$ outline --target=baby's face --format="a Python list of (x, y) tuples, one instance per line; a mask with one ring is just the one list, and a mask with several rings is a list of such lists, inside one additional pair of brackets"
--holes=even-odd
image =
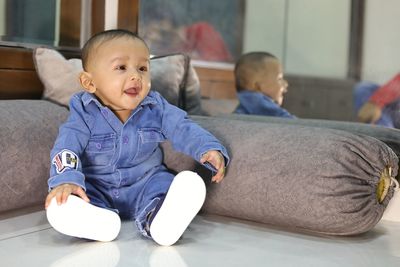
[(277, 59), (267, 59), (264, 70), (260, 70), (257, 76), (257, 82), (259, 91), (273, 99), (278, 105), (282, 105), (283, 101), (284, 95), (287, 91), (288, 84), (286, 80), (284, 79), (283, 74), (282, 67), (280, 63)]
[(135, 109), (147, 95), (150, 89), (150, 79), (149, 56), (149, 52), (145, 44), (139, 39), (124, 37), (107, 41), (96, 47), (92, 59), (88, 67), (88, 71), (91, 75), (93, 84), (95, 89), (93, 93), (97, 96), (104, 106), (108, 107), (116, 113), (130, 114), (131, 110)]

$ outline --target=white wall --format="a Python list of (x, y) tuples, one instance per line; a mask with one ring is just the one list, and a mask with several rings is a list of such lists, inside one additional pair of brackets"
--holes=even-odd
[(400, 0), (366, 0), (366, 6), (365, 23), (364, 40), (362, 79), (382, 83), (388, 80), (397, 73), (400, 72)]
[(5, 33), (5, 27), (6, 21), (5, 23), (6, 18), (5, 9), (5, 0), (0, 0), (0, 36), (3, 36)]
[(56, 0), (55, 20), (55, 25), (54, 42), (53, 46), (57, 46), (59, 45), (60, 37), (60, 18), (61, 0)]
[(118, 25), (118, 0), (106, 0), (105, 3), (105, 23), (104, 28), (105, 30), (116, 29)]
[(279, 0), (246, 0), (246, 8), (244, 26), (244, 35), (243, 52), (258, 51), (266, 51), (271, 53), (281, 59), (284, 57), (284, 15), (285, 1)]
[(285, 64), (286, 72), (296, 74), (327, 77), (343, 78), (347, 76), (350, 17), (350, 6), (351, 2), (347, 0), (290, 0), (289, 4), (286, 59)]
[(259, 50), (263, 50), (271, 52), (281, 59), (286, 73), (325, 77), (344, 78), (347, 74), (349, 37), (350, 17), (350, 0), (248, 0), (246, 4), (244, 52)]

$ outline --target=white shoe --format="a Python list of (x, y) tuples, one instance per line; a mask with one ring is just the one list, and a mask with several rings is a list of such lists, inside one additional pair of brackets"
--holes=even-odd
[(58, 205), (54, 196), (46, 211), (47, 218), (50, 224), (54, 229), (63, 234), (76, 237), (100, 241), (113, 241), (117, 236), (121, 227), (121, 221), (117, 213), (106, 209), (97, 207), (74, 195), (70, 195), (65, 204)]
[(195, 173), (190, 171), (183, 171), (176, 175), (159, 210), (155, 216), (150, 226), (150, 234), (154, 241), (160, 245), (169, 246), (175, 243), (182, 235), (190, 223), (199, 211), (204, 202), (206, 194), (206, 188), (203, 179)]

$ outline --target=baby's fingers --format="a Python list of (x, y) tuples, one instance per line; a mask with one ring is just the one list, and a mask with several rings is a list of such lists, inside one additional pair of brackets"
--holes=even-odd
[(204, 164), (206, 162), (210, 160), (210, 158), (212, 158), (208, 152), (206, 153), (201, 157), (200, 162), (200, 163)]
[(49, 206), (52, 199), (55, 195), (53, 191), (49, 193), (46, 198), (45, 203), (45, 207), (47, 210), (48, 205)]
[(57, 204), (60, 205), (66, 203), (69, 196), (69, 195), (74, 194), (80, 197), (84, 200), (88, 202), (89, 202), (89, 199), (86, 194), (84, 190), (79, 186), (71, 184), (64, 184), (55, 188), (50, 192), (46, 198), (45, 204), (45, 208), (47, 208), (50, 204), (53, 197), (57, 198), (56, 199)]
[(221, 182), (224, 177), (225, 173), (225, 168), (226, 167), (222, 166), (221, 167), (216, 170), (218, 170), (216, 174), (212, 178), (212, 182), (218, 183)]
[(58, 205), (60, 205), (66, 203), (69, 195), (72, 193), (72, 189), (71, 191), (70, 187), (65, 187), (67, 188), (63, 188), (65, 189), (63, 190), (58, 194), (56, 194), (56, 197)]
[(73, 191), (73, 195), (74, 194), (78, 196), (87, 202), (91, 202), (90, 201), (84, 190), (80, 187), (75, 187), (77, 188)]

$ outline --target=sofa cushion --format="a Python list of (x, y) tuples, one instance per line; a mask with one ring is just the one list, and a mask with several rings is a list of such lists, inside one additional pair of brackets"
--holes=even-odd
[(68, 107), (69, 101), (72, 95), (78, 91), (83, 90), (78, 79), (79, 74), (82, 70), (82, 63), (80, 59), (73, 58), (68, 60), (56, 50), (47, 48), (36, 48), (33, 52), (33, 57), (37, 74), (44, 85), (43, 98)]
[[(152, 89), (159, 92), (171, 103), (185, 110), (190, 114), (201, 114), (200, 87), (199, 78), (190, 62), (190, 58), (183, 54), (173, 54), (171, 55), (153, 57), (150, 62), (150, 65)], [(44, 86), (43, 98), (68, 107), (70, 97), (78, 91), (83, 90), (77, 77), (82, 70), (82, 63), (80, 59), (66, 59), (57, 50), (41, 47), (34, 50), (33, 56), (37, 73)]]
[[(351, 235), (368, 231), (379, 221), (394, 191), (387, 173), (394, 177), (398, 172), (398, 158), (392, 150), (382, 142), (374, 138), (338, 130), (292, 125), (287, 125), (225, 118), (203, 117), (193, 116), (192, 118), (222, 141), (227, 147), (232, 159), (224, 179), (220, 184), (211, 184), (208, 188), (208, 194), (202, 212), (246, 219), (301, 231), (337, 235)], [(169, 168), (178, 171), (195, 168), (203, 177), (211, 175), (185, 155), (174, 152), (169, 145), (164, 144), (165, 162)], [(387, 192), (382, 192), (382, 185), (386, 185)]]
[(0, 205), (0, 212), (40, 204), (44, 204), (44, 200), (47, 194), (47, 180), (49, 177), (49, 170), (50, 162), (49, 155), (57, 134), (59, 125), (65, 120), (68, 114), (68, 110), (64, 107), (42, 100), (2, 100), (0, 103), (0, 157), (1, 161), (0, 168), (0, 194), (1, 198)]
[(174, 55), (159, 56), (151, 58), (150, 65), (152, 89), (157, 91), (167, 99), (170, 103), (183, 109), (190, 114), (202, 114), (200, 87), (200, 83), (196, 72), (190, 61), (190, 57), (183, 54), (172, 54)]

